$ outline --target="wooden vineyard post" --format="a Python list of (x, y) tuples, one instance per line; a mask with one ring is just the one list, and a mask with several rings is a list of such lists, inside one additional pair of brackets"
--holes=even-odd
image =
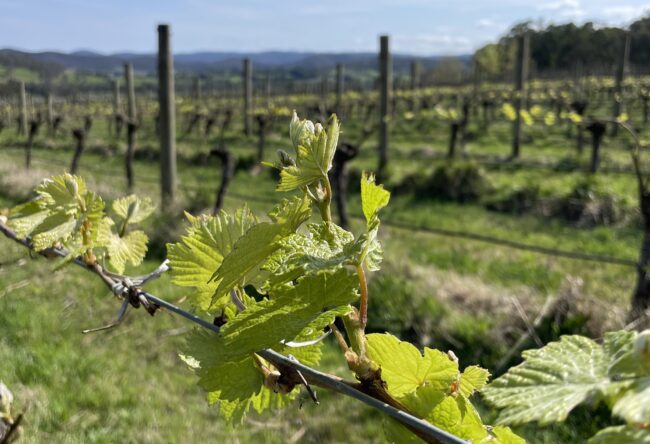
[(27, 110), (26, 89), (24, 81), (19, 81), (19, 93), (20, 107), (19, 126), (20, 134), (26, 137), (28, 133), (27, 124), (28, 126), (27, 117)]
[(411, 112), (416, 112), (419, 108), (419, 90), (421, 86), (421, 66), (420, 62), (416, 61), (412, 61), (410, 67), (410, 88), (413, 95), (411, 99), (410, 108)]
[(54, 117), (53, 108), (53, 99), (52, 94), (48, 92), (47, 97), (47, 102), (46, 117), (48, 134), (52, 134), (53, 121)]
[(160, 118), (160, 142), (162, 207), (163, 211), (168, 209), (174, 201), (177, 183), (176, 174), (176, 137), (174, 76), (173, 61), (170, 39), (170, 26), (162, 23), (158, 28), (158, 94)]
[(26, 147), (26, 169), (30, 169), (31, 165), (31, 158), (32, 150), (34, 139), (38, 132), (41, 121), (37, 119), (38, 120), (33, 120), (29, 122), (29, 128), (28, 141)]
[(336, 100), (335, 109), (340, 118), (342, 114), (342, 99), (344, 92), (344, 66), (340, 63), (336, 65)]
[(125, 159), (125, 167), (127, 182), (127, 187), (130, 192), (133, 188), (134, 182), (132, 161), (133, 163), (135, 144), (135, 131), (137, 127), (137, 112), (135, 96), (133, 73), (133, 68), (131, 64), (124, 64), (125, 83), (127, 91), (127, 105), (128, 109), (127, 122), (127, 147)]
[(421, 66), (420, 62), (416, 61), (412, 61), (410, 67), (410, 90), (416, 90), (420, 88)]
[(121, 106), (120, 87), (118, 79), (113, 79), (113, 114), (112, 118), (114, 127), (114, 134), (117, 138), (120, 135), (122, 122), (121, 109), (120, 111)]
[(128, 112), (127, 116), (129, 121), (137, 121), (137, 111), (135, 97), (134, 83), (133, 72), (133, 68), (132, 64), (128, 63), (124, 65), (125, 82), (127, 90), (127, 112)]
[(270, 73), (267, 73), (265, 86), (266, 106), (266, 107), (270, 109), (272, 100), (271, 101), (272, 91), (271, 77)]
[(513, 138), (511, 158), (515, 159), (519, 157), (521, 148), (521, 143), (522, 125), (521, 113), (524, 103), (526, 92), (526, 83), (528, 75), (529, 43), (529, 36), (527, 32), (524, 32), (517, 37), (517, 50), (515, 74), (515, 81), (514, 102), (516, 114), (515, 120), (513, 124)]
[[(616, 72), (615, 80), (614, 97), (613, 118), (616, 119), (620, 117), (623, 97), (623, 85), (627, 68), (630, 50), (631, 39), (631, 35), (629, 31), (627, 31), (624, 36), (623, 47), (622, 45), (619, 61)], [(611, 135), (615, 137), (618, 133), (619, 126), (617, 123), (613, 123), (611, 130)]]
[(244, 131), (247, 137), (252, 135), (252, 59), (246, 58), (243, 63), (244, 103)]
[(389, 123), (388, 121), (390, 114), (389, 106), (391, 102), (392, 76), (392, 65), (389, 47), (389, 36), (383, 34), (380, 38), (380, 46), (379, 63), (380, 67), (379, 86), (379, 149), (379, 159), (377, 173), (378, 181), (386, 181), (386, 171), (388, 160), (389, 128)]

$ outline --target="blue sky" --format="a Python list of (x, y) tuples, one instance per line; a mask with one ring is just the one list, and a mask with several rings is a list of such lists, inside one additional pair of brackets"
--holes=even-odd
[(260, 51), (265, 50), (300, 50), (324, 52), (357, 51), (375, 51), (378, 45), (377, 36), (382, 33), (390, 33), (392, 49), (399, 52), (417, 54), (461, 54), (468, 53), (503, 34), (514, 23), (526, 19), (541, 23), (576, 21), (593, 21), (600, 24), (623, 25), (650, 10), (650, 0), (539, 0), (535, 2), (522, 0), (475, 1), (463, 0), (338, 0), (302, 2), (283, 0), (266, 1), (258, 0), (221, 1), (213, 0), (117, 0), (99, 2), (92, 0), (0, 0), (0, 46), (31, 50), (70, 50), (89, 49), (105, 53), (121, 51), (153, 52), (156, 46), (156, 23), (165, 22), (172, 24), (173, 48), (177, 53), (204, 50)]

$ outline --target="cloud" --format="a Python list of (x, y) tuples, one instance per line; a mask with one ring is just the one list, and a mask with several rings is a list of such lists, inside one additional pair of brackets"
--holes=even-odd
[(503, 29), (507, 26), (506, 25), (502, 23), (489, 18), (481, 18), (475, 22), (476, 26), (480, 27), (479, 28), (491, 30), (498, 29)]
[(552, 12), (559, 16), (559, 17), (571, 19), (580, 19), (586, 14), (582, 6), (580, 0), (554, 0), (549, 2), (543, 3), (537, 6), (537, 10)]
[(636, 19), (644, 12), (650, 9), (650, 4), (648, 4), (639, 6), (625, 5), (606, 7), (603, 10), (603, 14), (608, 20), (620, 22), (630, 22)]
[(455, 33), (436, 33), (432, 34), (402, 35), (395, 35), (393, 38), (393, 45), (395, 50), (403, 53), (420, 54), (438, 54), (453, 53), (457, 54), (471, 52), (473, 48), (473, 42), (469, 39)]

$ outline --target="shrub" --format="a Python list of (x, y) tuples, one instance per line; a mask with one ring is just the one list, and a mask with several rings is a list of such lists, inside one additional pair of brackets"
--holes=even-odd
[(437, 198), (445, 200), (457, 201), (461, 203), (475, 201), (484, 195), (492, 188), (484, 170), (476, 164), (471, 162), (448, 162), (436, 167), (431, 176), (427, 178), (420, 184), (416, 184), (416, 197), (421, 198)]
[(522, 214), (533, 210), (538, 206), (540, 198), (540, 187), (537, 185), (531, 185), (512, 190), (504, 195), (502, 194), (486, 202), (486, 208), (493, 211), (517, 214)]
[(608, 225), (620, 221), (623, 217), (623, 212), (619, 204), (619, 198), (604, 186), (596, 177), (589, 176), (578, 181), (571, 191), (565, 196), (558, 200), (555, 213), (558, 216), (584, 227), (598, 225)]

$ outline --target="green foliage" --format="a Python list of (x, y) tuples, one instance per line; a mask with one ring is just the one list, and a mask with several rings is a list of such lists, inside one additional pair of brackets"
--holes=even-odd
[(582, 403), (593, 405), (603, 401), (612, 408), (612, 413), (626, 422), (627, 427), (606, 429), (593, 438), (591, 442), (612, 442), (623, 435), (633, 437), (639, 442), (650, 439), (650, 433), (644, 428), (650, 421), (650, 369), (643, 357), (644, 344), (648, 333), (639, 334), (625, 331), (606, 333), (602, 345), (582, 336), (563, 336), (559, 342), (553, 342), (538, 350), (530, 350), (523, 353), (524, 362), (490, 384), (482, 393), (487, 401), (502, 410), (499, 417), (499, 423), (518, 424), (535, 421), (544, 424), (563, 421), (576, 406)]
[(212, 305), (221, 306), (231, 290), (238, 285), (242, 287), (249, 283), (253, 283), (263, 272), (261, 267), (268, 258), (281, 247), (280, 241), (295, 232), (301, 224), (310, 217), (311, 211), (308, 198), (296, 198), (285, 200), (268, 214), (272, 222), (263, 222), (253, 226), (235, 242), (230, 253), (223, 260), (219, 268), (215, 271), (210, 280), (218, 282), (212, 301)]
[(139, 230), (127, 232), (127, 226), (140, 222), (150, 215), (154, 207), (149, 199), (142, 200), (133, 195), (117, 200), (112, 204), (120, 227), (119, 232), (114, 232), (115, 221), (105, 214), (103, 199), (88, 190), (83, 179), (66, 173), (46, 180), (35, 189), (37, 196), (34, 200), (11, 209), (9, 223), (19, 237), (31, 237), (33, 247), (37, 252), (53, 247), (62, 247), (68, 250), (69, 254), (63, 263), (83, 254), (85, 262), (92, 265), (98, 257), (107, 260), (113, 270), (122, 273), (127, 263), (137, 267), (142, 261), (146, 253), (148, 239), (145, 233)]
[(297, 115), (294, 111), (290, 126), (290, 136), (296, 155), (295, 162), (292, 158), (287, 165), (281, 165), (280, 181), (278, 185), (278, 191), (288, 191), (312, 185), (320, 181), (326, 181), (328, 172), (332, 166), (332, 162), (339, 136), (339, 124), (335, 114), (329, 119), (327, 131), (319, 123), (315, 124), (311, 121), (298, 119)]
[(243, 207), (231, 217), (224, 212), (216, 216), (204, 216), (195, 217), (186, 213), (190, 226), (180, 242), (167, 245), (168, 255), (170, 262), (172, 281), (177, 286), (194, 288), (190, 302), (202, 310), (208, 310), (211, 304), (213, 295), (217, 288), (217, 282), (210, 280), (215, 270), (219, 269), (225, 257), (231, 252), (236, 241), (258, 222), (247, 207)]
[(19, 237), (31, 236), (33, 247), (37, 252), (60, 245), (76, 252), (82, 247), (92, 248), (98, 229), (104, 207), (103, 201), (93, 193), (89, 192), (83, 179), (69, 174), (64, 174), (44, 181), (36, 190), (37, 198), (32, 201), (14, 208), (10, 214), (10, 225)]
[[(476, 442), (487, 442), (502, 443), (511, 442), (524, 443), (507, 428), (500, 428), (497, 432), (483, 425), (479, 415), (468, 399), (474, 391), (483, 387), (490, 374), (479, 367), (469, 367), (461, 374), (456, 360), (453, 355), (425, 347), (423, 354), (414, 346), (389, 334), (371, 334), (367, 336), (369, 356), (380, 366), (382, 378), (389, 393), (397, 399), (411, 411), (435, 425), (459, 437)], [(421, 441), (392, 419), (385, 419), (385, 430), (388, 438), (393, 442), (408, 443)]]
[[(186, 234), (176, 243), (167, 245), (173, 284), (193, 290), (188, 302), (195, 308), (219, 319), (219, 332), (196, 331), (190, 335), (182, 358), (196, 374), (210, 404), (218, 403), (223, 417), (238, 424), (251, 409), (258, 411), (280, 407), (297, 394), (296, 380), (262, 351), (271, 349), (311, 366), (320, 363), (323, 330), (342, 317), (350, 347), (339, 337), (348, 365), (361, 381), (374, 383), (395, 406), (402, 406), (449, 432), (473, 441), (518, 442), (507, 428), (487, 429), (467, 397), (482, 389), (490, 374), (480, 367), (469, 367), (461, 374), (454, 354), (426, 348), (422, 354), (416, 347), (388, 334), (365, 334), (363, 316), (352, 305), (362, 298), (361, 307), (368, 301), (365, 270), (378, 270), (382, 254), (378, 239), (379, 211), (389, 203), (390, 193), (376, 183), (372, 174), (361, 175), (361, 204), (367, 225), (357, 236), (332, 223), (330, 214), (331, 192), (328, 176), (338, 139), (339, 123), (334, 115), (325, 129), (306, 120), (300, 121), (294, 113), (289, 132), (297, 155), (296, 160), (283, 156), (278, 191), (299, 191), (303, 194), (284, 200), (268, 213), (268, 220), (258, 221), (245, 206), (232, 215), (223, 212), (216, 216), (187, 216), (189, 224)], [(104, 211), (104, 201), (89, 191), (81, 178), (65, 174), (44, 182), (37, 190), (38, 198), (13, 210), (10, 223), (23, 236), (31, 236), (36, 249), (65, 246), (74, 258), (81, 253), (88, 266), (103, 261), (120, 274), (127, 265), (139, 265), (147, 250), (147, 235), (129, 227), (141, 222), (153, 212), (152, 202), (129, 195), (112, 203), (112, 217)], [(390, 439), (407, 442), (414, 437), (397, 423), (386, 422), (386, 432)], [(318, 208), (322, 221), (305, 225), (312, 215), (312, 204)]]
[(112, 230), (114, 223), (110, 218), (104, 218), (101, 222), (97, 237), (98, 244), (103, 246), (107, 253), (106, 255), (111, 266), (117, 273), (123, 273), (127, 262), (133, 266), (141, 264), (146, 254), (148, 238), (144, 232), (139, 230), (130, 232), (121, 236)]
[(404, 342), (389, 334), (369, 334), (368, 337), (369, 356), (381, 365), (382, 379), (386, 382), (389, 393), (397, 397), (401, 397), (415, 391), (417, 388), (427, 386), (442, 392), (450, 392), (452, 385), (458, 380), (458, 364), (446, 354), (437, 350), (425, 348), (423, 356), (417, 348), (410, 343)]
[(155, 207), (150, 198), (141, 199), (134, 195), (130, 195), (125, 197), (117, 199), (113, 202), (112, 207), (114, 212), (122, 222), (124, 224), (133, 224), (142, 222), (152, 214), (155, 209)]

